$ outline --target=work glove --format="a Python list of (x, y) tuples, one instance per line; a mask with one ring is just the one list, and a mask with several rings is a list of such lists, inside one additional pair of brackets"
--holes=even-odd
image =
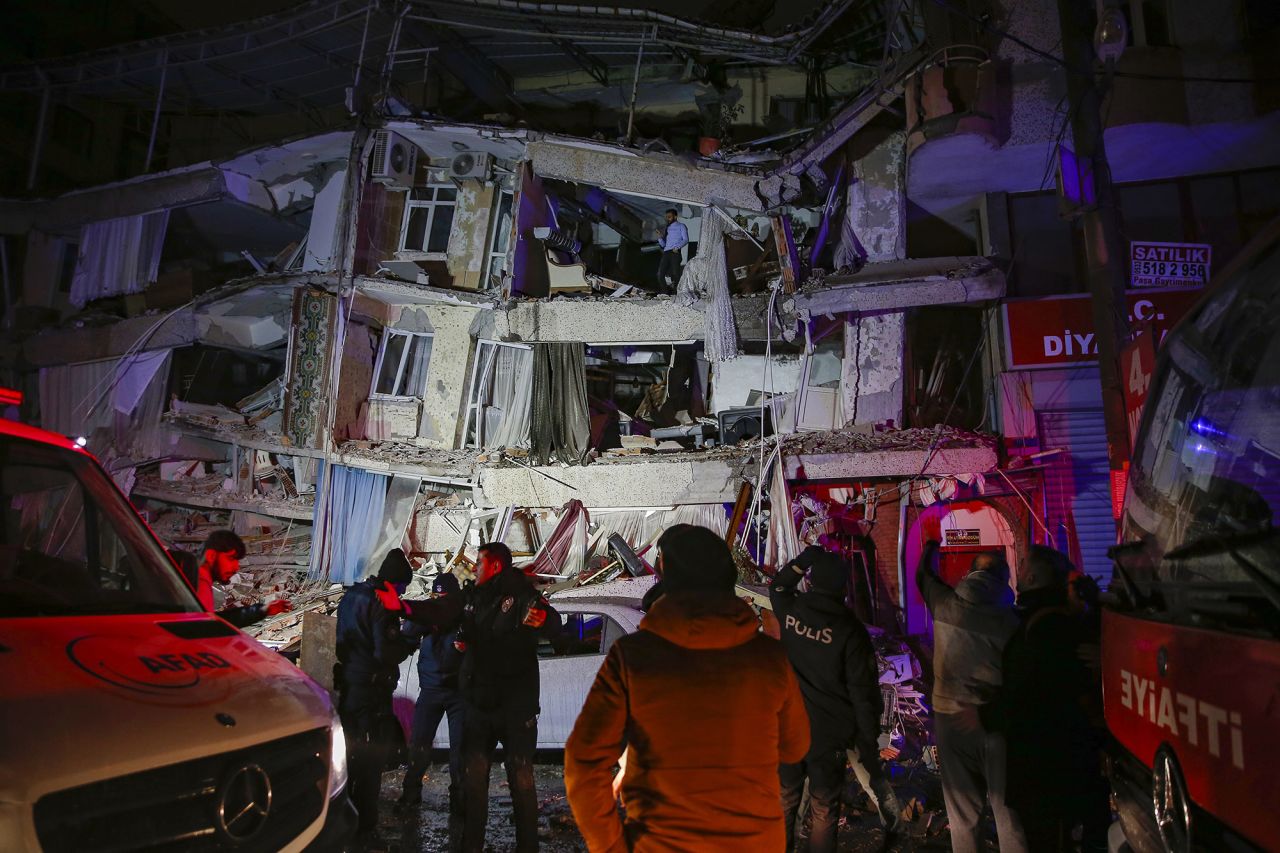
[(269, 617), (292, 611), (292, 604), (287, 600), (282, 599), (278, 599), (265, 604), (265, 616)]
[(385, 609), (391, 612), (398, 612), (405, 611), (405, 607), (392, 583), (388, 581), (384, 581), (383, 588), (375, 590), (375, 594)]
[(541, 600), (535, 600), (526, 613), (522, 621), (523, 625), (534, 629), (541, 628), (546, 621), (547, 613), (545, 609), (541, 607)]

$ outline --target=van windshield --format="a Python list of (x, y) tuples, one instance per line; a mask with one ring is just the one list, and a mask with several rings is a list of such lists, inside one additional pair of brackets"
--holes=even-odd
[(1244, 571), (1230, 543), (1250, 541), (1252, 558), (1266, 575), (1280, 565), (1280, 537), (1270, 536), (1280, 504), (1280, 243), (1274, 243), (1258, 253), (1210, 294), (1164, 342), (1134, 454), (1125, 504), (1124, 555), (1116, 554), (1121, 567), (1140, 585), (1215, 587), (1220, 598), (1254, 587), (1258, 575)]
[(202, 608), (162, 549), (100, 468), (83, 454), (20, 438), (0, 435), (0, 494), (4, 515), (0, 535), (0, 618), (107, 614), (195, 612)]

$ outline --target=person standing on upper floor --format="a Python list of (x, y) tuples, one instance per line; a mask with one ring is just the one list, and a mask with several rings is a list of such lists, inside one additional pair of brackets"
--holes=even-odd
[(678, 220), (678, 211), (673, 208), (665, 211), (666, 226), (660, 243), (662, 250), (658, 272), (660, 292), (674, 292), (681, 276), (683, 258), (682, 253), (689, 240), (688, 228)]
[(366, 842), (376, 841), (377, 810), (382, 770), (386, 763), (390, 746), (386, 724), (392, 715), (392, 696), (399, 677), (399, 665), (413, 649), (402, 635), (398, 618), (384, 607), (377, 592), (389, 588), (401, 593), (412, 578), (412, 568), (401, 549), (393, 549), (385, 557), (376, 576), (353, 585), (344, 594), (337, 609), (335, 688), (338, 693), (338, 710), (347, 741), (352, 802), (358, 812), (358, 831)]
[(976, 853), (982, 848), (981, 823), (988, 804), (994, 816), (1001, 852), (1020, 853), (1029, 849), (1021, 821), (1007, 801), (1007, 751), (1005, 737), (995, 723), (997, 701), (1002, 685), (1002, 658), (1005, 646), (1018, 627), (1007, 563), (997, 552), (977, 554), (966, 577), (953, 589), (936, 574), (938, 542), (928, 542), (916, 571), (917, 585), (934, 622), (933, 698), (935, 731), (952, 846), (954, 853)]
[[(777, 851), (786, 843), (777, 766), (802, 760), (809, 747), (809, 724), (793, 670), (780, 643), (758, 632), (753, 609), (735, 596), (736, 567), (725, 541), (708, 529), (682, 524), (666, 529), (658, 543), (658, 561), (665, 593), (652, 604), (637, 632), (619, 638), (608, 651), (565, 748), (565, 784), (572, 812), (590, 851), (679, 851), (712, 850)], [(626, 742), (627, 757), (619, 788), (626, 815), (621, 820), (615, 802), (614, 771)]]
[(1004, 651), (1004, 715), (1009, 747), (1009, 801), (1022, 818), (1030, 847), (1035, 853), (1075, 850), (1072, 833), (1076, 825), (1083, 825), (1082, 851), (1106, 851), (1106, 828), (1110, 820), (1108, 796), (1100, 762), (1101, 732), (1090, 712), (1100, 714), (1102, 684), (1088, 663), (1099, 638), (1087, 613), (1072, 605), (1070, 591), (1073, 568), (1067, 558), (1058, 551), (1039, 545), (1030, 548), (1018, 576), (1018, 607), (1024, 620)]
[[(788, 852), (793, 849), (796, 820), (806, 780), (809, 784), (811, 824), (808, 849), (814, 853), (830, 853), (836, 849), (841, 793), (844, 785), (847, 754), (855, 761), (860, 779), (877, 805), (885, 830), (884, 847), (889, 848), (901, 835), (898, 802), (880, 762), (878, 741), (883, 701), (879, 684), (879, 668), (867, 629), (844, 604), (848, 575), (842, 560), (816, 545), (806, 548), (798, 557), (777, 572), (769, 593), (773, 611), (781, 625), (781, 640), (797, 676), (809, 720), (811, 745), (802, 761), (780, 767)], [(808, 571), (809, 592), (798, 593), (798, 584)]]
[[(462, 777), (464, 703), (461, 696), (459, 680), (463, 654), (456, 629), (427, 631), (412, 622), (405, 630), (406, 635), (420, 644), (417, 668), (420, 692), (415, 706), (410, 747), (410, 758), (403, 782), (403, 793), (398, 804), (402, 809), (422, 803), (423, 777), (430, 762), (433, 740), (440, 723), (447, 715), (449, 738), (449, 800), (451, 829), (461, 820), (463, 806)], [(440, 573), (432, 583), (432, 595), (436, 600), (461, 594), (458, 579), (452, 573)]]

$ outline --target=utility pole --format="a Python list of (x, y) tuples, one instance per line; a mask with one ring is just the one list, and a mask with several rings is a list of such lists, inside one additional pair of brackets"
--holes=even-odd
[(1074, 153), (1081, 170), (1090, 176), (1095, 197), (1080, 217), (1086, 254), (1086, 275), (1092, 306), (1112, 488), (1126, 477), (1130, 451), (1118, 350), (1129, 334), (1126, 289), (1128, 281), (1127, 252), (1120, 235), (1120, 218), (1115, 200), (1105, 148), (1100, 110), (1101, 94), (1095, 78), (1094, 20), (1088, 12), (1095, 7), (1093, 0), (1058, 0), (1063, 54), (1066, 63), (1068, 95), (1075, 115), (1072, 119)]

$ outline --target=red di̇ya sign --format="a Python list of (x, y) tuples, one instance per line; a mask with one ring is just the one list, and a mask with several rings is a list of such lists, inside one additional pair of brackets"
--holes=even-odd
[[(1097, 360), (1097, 344), (1093, 321), (1091, 297), (1086, 294), (1038, 299), (1010, 300), (1004, 304), (1006, 358), (1009, 369), (1047, 368), (1090, 364)], [(1126, 298), (1130, 328), (1150, 322), (1159, 341), (1194, 304), (1201, 295), (1198, 289), (1128, 291)]]

